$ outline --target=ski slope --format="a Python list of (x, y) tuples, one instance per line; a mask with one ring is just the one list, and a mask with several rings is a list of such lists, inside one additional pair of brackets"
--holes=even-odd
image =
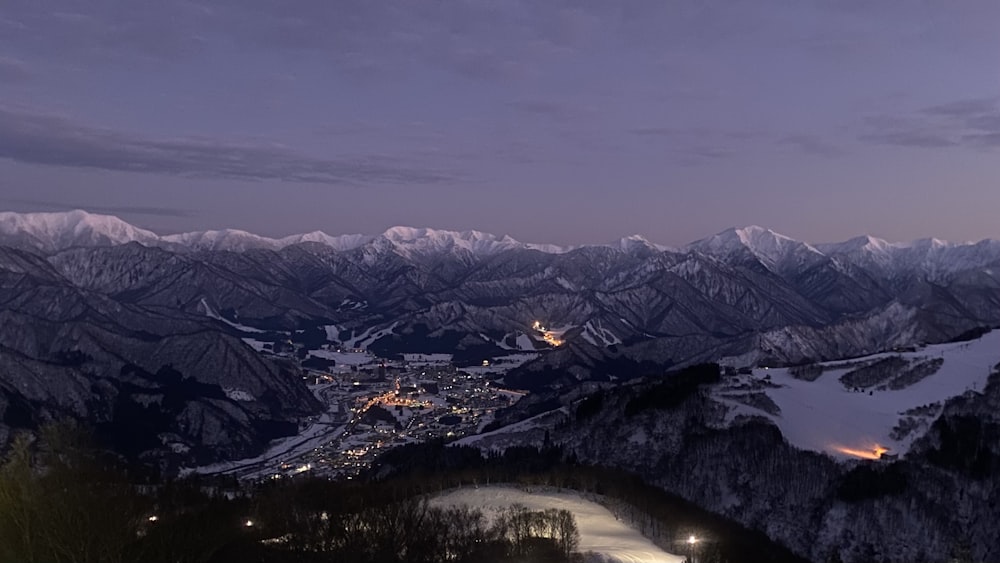
[(604, 557), (609, 561), (624, 563), (671, 563), (684, 561), (684, 557), (670, 554), (658, 547), (634, 529), (617, 520), (608, 509), (577, 494), (565, 492), (527, 492), (513, 487), (499, 486), (489, 486), (476, 488), (466, 487), (444, 493), (431, 499), (431, 504), (438, 506), (466, 506), (482, 510), (487, 516), (515, 504), (523, 505), (530, 510), (563, 509), (570, 511), (574, 515), (580, 534), (579, 552), (593, 552)]
[[(857, 392), (846, 388), (838, 379), (853, 368), (829, 369), (813, 382), (792, 377), (787, 369), (755, 369), (752, 376), (741, 376), (739, 380), (715, 389), (716, 398), (731, 406), (730, 420), (741, 414), (765, 416), (772, 420), (791, 444), (802, 449), (826, 452), (838, 458), (879, 458), (881, 454), (877, 449), (886, 448), (889, 454), (904, 455), (937, 417), (947, 400), (967, 392), (981, 392), (994, 368), (1000, 361), (1000, 330), (995, 330), (976, 340), (927, 346), (914, 352), (880, 354), (849, 361), (856, 363), (896, 356), (913, 361), (925, 361), (939, 358), (944, 361), (936, 373), (900, 390), (877, 390)], [(756, 385), (755, 391), (764, 393), (780, 408), (780, 414), (769, 413), (734, 399), (733, 390), (739, 385)], [(892, 436), (894, 427), (904, 418), (911, 418), (916, 430), (901, 438)], [(905, 412), (926, 405), (925, 412), (917, 414)], [(845, 363), (833, 361), (822, 365), (833, 366)]]

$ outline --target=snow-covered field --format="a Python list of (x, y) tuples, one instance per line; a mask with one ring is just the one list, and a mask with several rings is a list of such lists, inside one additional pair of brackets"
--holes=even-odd
[(432, 499), (430, 504), (440, 506), (459, 506), (464, 505), (482, 510), (486, 515), (518, 503), (531, 510), (562, 509), (570, 511), (575, 517), (580, 534), (579, 551), (598, 553), (609, 560), (624, 563), (670, 563), (683, 561), (684, 557), (670, 554), (655, 545), (637, 531), (621, 522), (606, 508), (577, 494), (566, 492), (527, 492), (513, 487), (499, 486), (489, 486), (476, 488), (467, 487), (447, 492)]
[[(320, 447), (329, 442), (334, 438), (342, 435), (347, 426), (333, 422), (337, 405), (329, 405), (328, 411), (320, 415), (316, 421), (297, 434), (273, 441), (264, 453), (255, 457), (223, 462), (182, 470), (182, 474), (192, 473), (210, 475), (216, 474), (239, 473), (254, 476), (261, 476), (265, 474), (274, 473), (284, 460), (293, 460), (310, 451)], [(322, 394), (330, 385), (312, 386), (312, 390), (319, 400), (323, 400)]]
[[(826, 452), (838, 457), (864, 457), (878, 446), (887, 447), (890, 454), (903, 455), (940, 412), (940, 405), (951, 398), (970, 391), (982, 391), (993, 368), (1000, 360), (1000, 330), (995, 330), (974, 341), (931, 345), (917, 351), (897, 354), (882, 354), (850, 361), (857, 362), (893, 356), (915, 361), (943, 359), (943, 363), (937, 372), (903, 389), (893, 390), (852, 391), (846, 388), (838, 379), (852, 368), (829, 369), (813, 382), (793, 378), (786, 369), (755, 369), (753, 376), (743, 376), (743, 380), (761, 380), (768, 375), (773, 386), (760, 388), (780, 409), (780, 414), (768, 413), (725, 397), (727, 386), (717, 389), (717, 397), (734, 407), (731, 415), (750, 414), (768, 417), (778, 425), (786, 439), (797, 448)], [(908, 410), (934, 403), (941, 404), (920, 415), (909, 415), (918, 425), (918, 430), (900, 439), (893, 439), (892, 432)], [(829, 362), (824, 365), (837, 365), (845, 362)], [(856, 450), (854, 455), (843, 450)]]
[(365, 365), (375, 362), (376, 358), (371, 354), (366, 352), (339, 352), (319, 349), (317, 350), (310, 350), (309, 354), (316, 357), (335, 361), (338, 366), (346, 366)]
[(512, 353), (507, 355), (494, 357), (492, 362), (487, 366), (472, 366), (462, 367), (461, 371), (479, 376), (483, 376), (489, 374), (502, 374), (538, 357), (538, 353)]

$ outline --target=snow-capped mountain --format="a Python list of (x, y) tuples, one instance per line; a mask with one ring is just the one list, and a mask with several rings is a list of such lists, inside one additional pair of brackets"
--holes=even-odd
[(748, 253), (770, 270), (780, 273), (804, 269), (826, 258), (823, 253), (812, 246), (758, 226), (751, 226), (740, 229), (734, 228), (695, 242), (686, 247), (687, 250), (714, 256), (728, 261), (739, 260)]
[(78, 210), (68, 212), (19, 214), (11, 212), (0, 212), (0, 245), (46, 252), (53, 252), (77, 246), (89, 247), (118, 245), (133, 242), (139, 242), (143, 244), (155, 244), (160, 241), (160, 236), (150, 231), (138, 228), (114, 216), (93, 214)]
[[(345, 334), (393, 334), (378, 345), (391, 348), (405, 347), (406, 334), (420, 333), (447, 343), (444, 334), (466, 335), (492, 346), (523, 332), (537, 318), (564, 328), (567, 341), (656, 354), (676, 364), (710, 358), (719, 342), (741, 343), (732, 353), (783, 361), (869, 352), (914, 340), (940, 341), (975, 327), (1000, 323), (1000, 243), (947, 244), (932, 240), (897, 245), (867, 236), (837, 244), (813, 246), (760, 227), (731, 229), (673, 251), (632, 235), (610, 245), (567, 248), (522, 243), (510, 237), (483, 233), (395, 227), (379, 235), (332, 236), (319, 232), (273, 239), (238, 230), (210, 231), (159, 237), (110, 217), (74, 212), (63, 214), (4, 214), (4, 242), (41, 251), (60, 274), (78, 286), (144, 306), (171, 307), (198, 315), (203, 301), (215, 311), (229, 312), (251, 327), (286, 329), (329, 324)], [(761, 337), (786, 334), (777, 340)]]
[(289, 236), (277, 239), (262, 236), (236, 229), (200, 231), (161, 236), (154, 244), (168, 243), (197, 250), (242, 252), (255, 249), (279, 250), (288, 246), (309, 242), (318, 243), (339, 251), (350, 250), (364, 245), (372, 241), (375, 237), (359, 234), (332, 236), (321, 231), (317, 231)]
[[(308, 242), (317, 243), (338, 252), (347, 252), (368, 246), (375, 252), (393, 252), (407, 259), (455, 254), (482, 260), (506, 251), (531, 250), (546, 254), (563, 254), (586, 247), (563, 246), (520, 242), (507, 235), (497, 235), (476, 231), (455, 231), (397, 226), (377, 235), (352, 234), (333, 236), (321, 231), (271, 238), (236, 229), (214, 230), (162, 235), (130, 225), (117, 217), (76, 210), (62, 213), (0, 213), (0, 245), (51, 253), (74, 247), (114, 246), (135, 242), (145, 245), (208, 251), (278, 250)], [(654, 243), (639, 235), (628, 236), (607, 245), (590, 246), (616, 249), (623, 252), (648, 251), (659, 253), (698, 253), (731, 263), (750, 260), (779, 275), (794, 275), (819, 264), (834, 262), (833, 267), (844, 269), (854, 267), (885, 277), (912, 274), (919, 271), (933, 279), (960, 271), (996, 264), (1000, 258), (1000, 241), (986, 240), (975, 243), (955, 244), (935, 239), (923, 239), (906, 243), (892, 243), (870, 236), (857, 237), (844, 242), (811, 245), (758, 226), (733, 228), (676, 249)]]

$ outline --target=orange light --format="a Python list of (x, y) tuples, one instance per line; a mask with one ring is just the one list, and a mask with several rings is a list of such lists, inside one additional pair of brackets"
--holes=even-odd
[(876, 444), (871, 444), (865, 447), (859, 448), (854, 448), (835, 444), (830, 446), (834, 450), (839, 452), (845, 454), (863, 459), (876, 460), (880, 459), (883, 454), (889, 451), (889, 448)]

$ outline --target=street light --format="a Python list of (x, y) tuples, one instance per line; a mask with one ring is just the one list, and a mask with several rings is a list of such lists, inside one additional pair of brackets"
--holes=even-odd
[(688, 559), (689, 563), (694, 563), (695, 559), (694, 554), (696, 546), (699, 540), (695, 535), (690, 535), (687, 540), (689, 550)]

